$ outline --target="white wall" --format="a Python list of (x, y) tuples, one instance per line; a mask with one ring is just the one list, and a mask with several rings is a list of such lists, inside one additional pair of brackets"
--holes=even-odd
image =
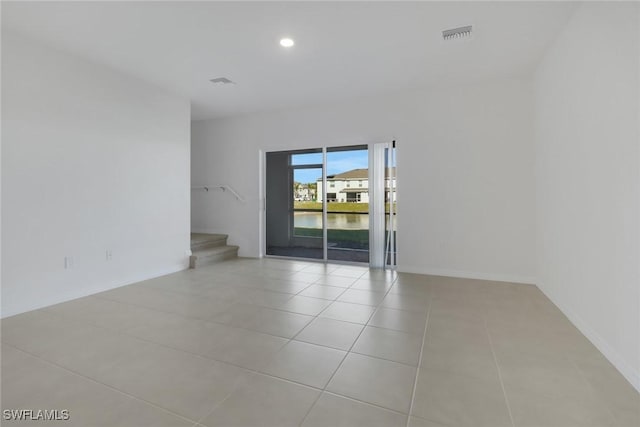
[(639, 23), (638, 4), (607, 2), (582, 5), (559, 38), (550, 48), (535, 74), (535, 135), (537, 153), (538, 285), (599, 348), (636, 387), (640, 390), (640, 283), (639, 134)]
[[(2, 316), (7, 316), (185, 268), (188, 263), (184, 252), (189, 248), (190, 170), (190, 106), (187, 100), (179, 99), (138, 80), (2, 31)], [(64, 269), (64, 256), (74, 257), (74, 269)], [(106, 249), (112, 250), (112, 261), (106, 261)]]
[(400, 268), (405, 271), (533, 282), (535, 265), (534, 152), (532, 141), (532, 96), (530, 79), (515, 79), (476, 85), (415, 91), (327, 106), (256, 114), (225, 119), (194, 122), (192, 126), (192, 184), (230, 184), (248, 200), (243, 205), (226, 193), (193, 193), (192, 198), (192, 230), (229, 233), (231, 242), (240, 246), (240, 255), (259, 257), (259, 151), (346, 145), (388, 141), (394, 138), (398, 140), (398, 188), (399, 206), (398, 239)]

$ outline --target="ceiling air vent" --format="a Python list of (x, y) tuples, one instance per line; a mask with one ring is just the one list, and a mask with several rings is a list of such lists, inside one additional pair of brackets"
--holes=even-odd
[(442, 32), (443, 39), (446, 41), (448, 40), (463, 39), (467, 39), (471, 37), (472, 30), (472, 26), (465, 26), (462, 27), (446, 30)]
[(235, 84), (233, 81), (225, 77), (218, 77), (220, 78), (216, 78), (209, 80), (213, 83), (217, 85), (222, 85)]

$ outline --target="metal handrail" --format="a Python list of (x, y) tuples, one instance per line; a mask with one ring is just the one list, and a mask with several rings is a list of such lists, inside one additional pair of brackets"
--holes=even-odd
[(239, 201), (243, 202), (245, 201), (243, 197), (236, 191), (231, 187), (227, 185), (202, 185), (204, 186), (199, 186), (191, 187), (191, 190), (198, 190), (202, 189), (208, 192), (212, 189), (219, 189), (225, 192), (229, 191), (228, 192), (234, 195), (235, 198)]

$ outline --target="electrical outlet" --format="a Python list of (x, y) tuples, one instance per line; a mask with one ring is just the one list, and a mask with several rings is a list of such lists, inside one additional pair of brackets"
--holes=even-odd
[(112, 260), (112, 251), (108, 249), (107, 251), (106, 249), (106, 260), (108, 261)]
[(65, 269), (73, 269), (74, 267), (74, 258), (71, 256), (66, 256), (64, 259), (64, 265)]

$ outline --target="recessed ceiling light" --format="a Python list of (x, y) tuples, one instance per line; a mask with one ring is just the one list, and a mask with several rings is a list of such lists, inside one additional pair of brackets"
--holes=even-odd
[(280, 41), (280, 45), (287, 48), (294, 46), (295, 43), (293, 39), (289, 38), (282, 38)]

